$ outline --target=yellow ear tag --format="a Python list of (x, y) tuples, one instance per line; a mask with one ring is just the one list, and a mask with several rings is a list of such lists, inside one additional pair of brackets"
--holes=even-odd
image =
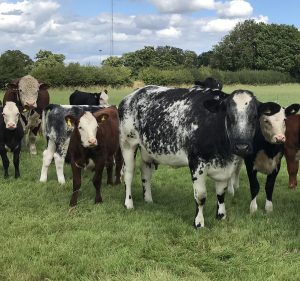
[(27, 112), (27, 109), (25, 108), (24, 107), (23, 112)]
[(69, 118), (67, 121), (67, 124), (69, 127), (73, 125), (72, 124)]
[(101, 120), (101, 121), (105, 121), (107, 119), (103, 116)]

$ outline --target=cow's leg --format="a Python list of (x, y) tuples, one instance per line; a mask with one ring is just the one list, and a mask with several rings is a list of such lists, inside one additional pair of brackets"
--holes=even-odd
[(216, 218), (219, 220), (223, 219), (226, 217), (226, 213), (224, 200), (225, 196), (225, 191), (227, 187), (227, 181), (216, 181), (215, 185), (216, 189), (217, 199), (217, 207)]
[(43, 153), (43, 161), (41, 173), (40, 180), (40, 182), (46, 182), (47, 180), (48, 169), (52, 161), (54, 154), (56, 150), (56, 146), (54, 142), (51, 139), (50, 141), (49, 139), (47, 148)]
[(124, 163), (122, 153), (120, 147), (115, 155), (115, 161), (116, 165), (115, 170), (115, 184), (120, 184), (121, 182), (121, 171)]
[(266, 198), (265, 209), (267, 213), (269, 213), (273, 211), (273, 209), (272, 196), (276, 179), (280, 169), (280, 163), (275, 170), (269, 175), (267, 177), (265, 188), (266, 194)]
[(239, 187), (239, 176), (240, 172), (243, 162), (242, 158), (235, 163), (236, 167), (234, 172), (233, 172), (232, 176), (228, 182), (228, 192), (233, 195), (234, 195), (236, 189), (237, 190)]
[(73, 191), (70, 202), (70, 207), (72, 208), (76, 207), (77, 203), (78, 195), (80, 189), (81, 183), (81, 168), (78, 168), (73, 160), (71, 164), (72, 165), (73, 183)]
[(199, 228), (204, 227), (204, 221), (203, 210), (206, 200), (207, 195), (205, 182), (207, 173), (205, 167), (200, 168), (199, 166), (196, 170), (190, 168), (192, 177), (194, 193), (194, 196), (196, 204), (196, 213), (194, 221), (194, 227), (198, 229)]
[(126, 194), (125, 195), (125, 206), (128, 210), (133, 208), (132, 189), (132, 181), (133, 179), (135, 162), (134, 155), (136, 147), (129, 147), (127, 146), (122, 148), (122, 152), (124, 160), (125, 166), (125, 171), (124, 175), (125, 187)]
[(151, 203), (153, 202), (152, 198), (151, 189), (151, 179), (154, 166), (153, 164), (145, 162), (146, 161), (141, 160), (141, 178), (143, 190), (144, 198), (145, 201)]
[(54, 153), (54, 158), (56, 170), (58, 182), (61, 184), (65, 184), (64, 169), (64, 167), (65, 157), (61, 155), (58, 153)]
[(297, 185), (297, 175), (299, 167), (299, 161), (296, 161), (296, 154), (297, 150), (293, 148), (290, 148), (285, 150), (285, 155), (287, 164), (287, 168), (289, 176), (289, 182), (288, 184), (289, 188), (294, 189)]
[(103, 202), (102, 201), (101, 192), (100, 188), (101, 190), (102, 175), (104, 167), (104, 164), (101, 164), (101, 165), (97, 163), (95, 166), (95, 173), (93, 179), (93, 183), (96, 191), (95, 200), (95, 204)]
[(29, 146), (30, 154), (35, 155), (37, 154), (36, 143), (36, 138), (37, 132), (35, 133), (32, 131), (30, 131), (29, 134)]
[(257, 211), (257, 205), (256, 198), (258, 194), (260, 188), (259, 183), (257, 179), (257, 171), (255, 170), (253, 170), (253, 165), (251, 161), (247, 162), (245, 162), (248, 176), (249, 184), (250, 184), (251, 198), (252, 200), (250, 204), (250, 213), (253, 213)]
[(1, 152), (0, 150), (3, 165), (4, 171), (4, 178), (8, 178), (9, 174), (8, 176), (9, 160), (10, 159), (8, 159), (6, 150), (3, 146), (3, 150), (1, 147)]
[(19, 162), (21, 147), (21, 142), (18, 147), (14, 150), (13, 155), (13, 161), (15, 169), (15, 178), (21, 177), (20, 176), (19, 166)]
[(107, 177), (107, 184), (109, 185), (113, 185), (113, 169), (114, 165), (113, 160), (113, 155), (109, 156), (108, 156), (106, 163)]

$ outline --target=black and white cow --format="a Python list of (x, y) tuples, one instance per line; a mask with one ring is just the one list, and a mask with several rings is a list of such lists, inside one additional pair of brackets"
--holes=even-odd
[(253, 152), (244, 159), (247, 171), (249, 181), (252, 200), (250, 206), (250, 212), (252, 213), (257, 210), (257, 205), (256, 198), (258, 194), (260, 186), (257, 177), (257, 172), (267, 175), (266, 185), (265, 183), (266, 198), (265, 209), (267, 213), (273, 211), (272, 195), (276, 179), (280, 169), (281, 161), (284, 152), (285, 132), (286, 128), (285, 121), (286, 117), (297, 113), (300, 108), (300, 104), (293, 104), (285, 108), (280, 108), (279, 112), (273, 115), (267, 112), (260, 117), (253, 142)]
[(15, 169), (15, 178), (18, 178), (20, 176), (19, 165), (19, 160), (21, 148), (21, 142), (24, 135), (24, 131), (20, 119), (20, 113), (18, 108), (14, 102), (8, 101), (2, 109), (1, 107), (0, 126), (0, 152), (2, 160), (4, 171), (4, 177), (7, 178), (8, 174), (9, 160), (7, 156), (7, 151), (11, 151), (13, 154), (13, 161)]
[(73, 105), (108, 105), (108, 97), (107, 90), (102, 91), (104, 92), (96, 93), (92, 93), (84, 92), (77, 90), (76, 90), (70, 95), (69, 100), (70, 104)]
[(201, 86), (203, 88), (208, 88), (213, 89), (222, 90), (223, 86), (222, 83), (214, 78), (210, 77), (207, 78), (203, 81), (197, 80), (199, 81), (195, 81), (195, 85)]
[(65, 182), (64, 171), (63, 169), (66, 156), (73, 127), (70, 122), (68, 125), (65, 121), (65, 116), (71, 115), (77, 118), (84, 112), (87, 111), (94, 112), (100, 109), (106, 107), (100, 106), (83, 106), (61, 105), (50, 104), (50, 105), (46, 107), (43, 113), (43, 126), (44, 134), (47, 140), (47, 147), (43, 154), (43, 163), (41, 171), (40, 182), (46, 182), (47, 180), (48, 169), (51, 163), (53, 158), (55, 163), (57, 176), (59, 183), (64, 184)]
[(156, 86), (147, 86), (134, 92), (123, 99), (119, 107), (120, 125), (120, 142), (125, 164), (125, 173), (124, 177), (126, 190), (125, 205), (128, 209), (133, 208), (133, 201), (131, 187), (134, 171), (134, 153), (138, 145), (141, 151), (141, 175), (145, 202), (152, 202), (150, 181), (154, 164), (165, 164), (176, 167), (189, 166), (193, 183), (195, 201), (197, 209), (194, 224), (196, 228), (204, 226), (203, 208), (206, 200), (206, 188), (205, 181), (207, 175), (215, 180), (217, 197), (217, 219), (225, 218), (225, 211), (224, 196), (228, 181), (235, 170), (240, 156), (245, 156), (253, 151), (252, 142), (255, 132), (256, 124), (259, 112), (271, 111), (275, 110), (268, 104), (259, 103), (250, 91), (242, 90), (237, 90), (223, 99), (216, 99), (213, 93), (200, 94), (204, 91), (199, 87), (194, 87), (190, 89), (172, 89)]

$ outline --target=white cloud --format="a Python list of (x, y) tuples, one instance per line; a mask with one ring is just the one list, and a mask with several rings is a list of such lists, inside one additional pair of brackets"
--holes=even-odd
[(215, 7), (215, 1), (213, 0), (191, 0), (187, 1), (177, 0), (148, 0), (155, 5), (160, 12), (167, 13), (178, 13), (191, 12), (196, 11), (202, 9), (214, 9)]
[[(56, 0), (21, 0), (15, 3), (0, 0), (0, 53), (10, 49), (18, 49), (32, 57), (41, 49), (49, 50), (55, 53), (61, 53), (66, 55), (66, 62), (77, 61), (81, 63), (91, 63), (99, 64), (100, 58), (99, 50), (102, 49), (101, 56), (103, 58), (110, 54), (110, 48), (111, 16), (109, 12), (104, 12), (95, 16), (85, 17), (62, 14), (59, 3), (65, 2)], [(210, 50), (228, 31), (232, 30), (237, 23), (250, 17), (244, 17), (248, 12), (241, 13), (236, 12), (236, 2), (248, 2), (242, 1), (217, 2), (210, 0), (193, 0), (189, 1), (169, 0), (164, 1), (148, 0), (155, 4), (164, 13), (131, 15), (116, 13), (114, 17), (114, 54), (118, 55), (140, 49), (146, 46), (159, 46), (170, 45), (199, 53)], [(204, 18), (193, 13), (185, 14), (185, 11), (195, 11), (200, 9), (214, 9), (215, 16)], [(260, 22), (268, 22), (268, 16), (251, 17)], [(175, 13), (167, 13), (171, 9), (179, 12)], [(230, 13), (226, 17), (222, 15), (226, 12)]]
[(216, 6), (217, 10), (217, 14), (221, 17), (226, 18), (246, 18), (251, 16), (253, 12), (253, 8), (252, 8), (251, 4), (246, 1), (242, 0), (232, 0), (234, 1), (225, 2), (224, 4), (220, 3), (217, 3)]
[(176, 29), (177, 28), (171, 27), (168, 28), (156, 31), (157, 36), (161, 38), (169, 38), (167, 39), (173, 38), (178, 39), (182, 35), (181, 31)]

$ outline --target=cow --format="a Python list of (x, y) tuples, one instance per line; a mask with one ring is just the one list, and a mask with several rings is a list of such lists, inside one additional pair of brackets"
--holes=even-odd
[(208, 88), (213, 89), (222, 90), (223, 86), (222, 83), (214, 78), (210, 77), (209, 77), (204, 80), (205, 81), (199, 81), (201, 80), (195, 81), (195, 83), (193, 84), (200, 86), (204, 88)]
[[(72, 115), (77, 118), (86, 111), (94, 112), (106, 107), (104, 106), (82, 106), (60, 105), (51, 104), (46, 107), (43, 113), (43, 128), (44, 134), (47, 140), (47, 147), (43, 153), (43, 162), (41, 171), (40, 182), (47, 182), (48, 169), (54, 157), (54, 159), (58, 181), (61, 185), (65, 183), (64, 170), (64, 165), (67, 154), (70, 139), (73, 127), (70, 123), (65, 123), (65, 116)], [(109, 185), (113, 184), (112, 176), (113, 170), (113, 158), (107, 161), (107, 175), (108, 173), (107, 182)], [(123, 160), (120, 154), (117, 154), (115, 159), (116, 165), (116, 174), (118, 174), (122, 167)], [(120, 183), (120, 179), (116, 179), (115, 184)]]
[(49, 100), (48, 85), (40, 81), (29, 75), (16, 79), (7, 85), (7, 88), (3, 100), (3, 104), (5, 107), (6, 102), (10, 101), (15, 102), (19, 109), (20, 107), (21, 118), (24, 128), (25, 134), (28, 138), (29, 142), (29, 149), (31, 154), (33, 155), (37, 154), (36, 145), (36, 137), (40, 127), (43, 109), (49, 104)]
[(13, 154), (13, 161), (15, 169), (15, 178), (20, 177), (19, 164), (19, 160), (21, 148), (21, 142), (24, 135), (23, 127), (20, 120), (20, 113), (18, 108), (14, 102), (6, 102), (6, 105), (1, 109), (0, 122), (0, 152), (2, 160), (4, 171), (4, 178), (8, 178), (8, 174), (9, 160), (7, 156), (7, 151), (11, 151)]
[(69, 98), (69, 101), (71, 105), (108, 105), (108, 99), (107, 90), (102, 91), (104, 92), (97, 93), (93, 93), (83, 92), (78, 90), (74, 90), (76, 91), (72, 93)]
[(299, 167), (300, 153), (300, 115), (298, 114), (299, 115), (295, 115), (287, 117), (286, 124), (286, 141), (284, 145), (284, 154), (286, 159), (289, 178), (288, 187), (292, 189), (296, 188), (297, 184), (297, 175)]
[[(93, 113), (89, 112), (84, 112), (77, 118), (72, 115), (67, 115), (65, 119), (67, 123), (71, 123), (74, 128), (70, 140), (69, 149), (71, 157), (71, 162), (73, 178), (73, 191), (70, 202), (71, 209), (77, 205), (78, 194), (81, 184), (81, 171), (92, 162), (94, 163), (94, 172), (93, 183), (96, 190), (95, 203), (101, 203), (102, 199), (100, 191), (101, 185), (102, 173), (108, 159), (110, 159), (116, 154), (119, 149), (119, 124), (118, 111), (116, 107), (112, 107), (108, 108), (102, 109)], [(121, 178), (119, 173), (116, 177)]]
[[(267, 175), (265, 187), (266, 195), (265, 211), (269, 213), (273, 211), (273, 206), (272, 197), (276, 178), (280, 170), (281, 162), (284, 152), (284, 144), (286, 140), (286, 127), (285, 122), (287, 117), (291, 117), (298, 112), (300, 108), (300, 104), (293, 104), (285, 108), (279, 107), (278, 112), (274, 113), (266, 112), (261, 115), (257, 123), (255, 135), (253, 141), (253, 152), (245, 157), (244, 160), (246, 167), (250, 188), (251, 195), (250, 212), (251, 213), (257, 212), (257, 204), (256, 200), (260, 187), (257, 177), (257, 172)], [(236, 174), (238, 180), (238, 168)]]
[(189, 89), (173, 89), (151, 85), (137, 90), (123, 99), (119, 105), (120, 127), (120, 143), (125, 165), (125, 172), (124, 176), (126, 193), (125, 198), (125, 207), (129, 209), (133, 208), (133, 201), (131, 187), (134, 170), (134, 154), (136, 147), (140, 146), (141, 154), (141, 176), (144, 193), (144, 200), (152, 203), (150, 181), (154, 164), (166, 164), (174, 167), (189, 166), (194, 190), (194, 196), (196, 203), (196, 215), (194, 221), (194, 227), (199, 228), (204, 226), (203, 208), (206, 200), (206, 191), (205, 180), (207, 175), (216, 181), (217, 205), (217, 218), (222, 219), (226, 217), (224, 198), (228, 180), (230, 179), (240, 158), (252, 152), (252, 142), (255, 131), (255, 127), (259, 113), (276, 111), (277, 107), (270, 103), (261, 103), (257, 101), (252, 92), (245, 90), (237, 90), (223, 99), (216, 99), (213, 92), (204, 94), (200, 86)]

